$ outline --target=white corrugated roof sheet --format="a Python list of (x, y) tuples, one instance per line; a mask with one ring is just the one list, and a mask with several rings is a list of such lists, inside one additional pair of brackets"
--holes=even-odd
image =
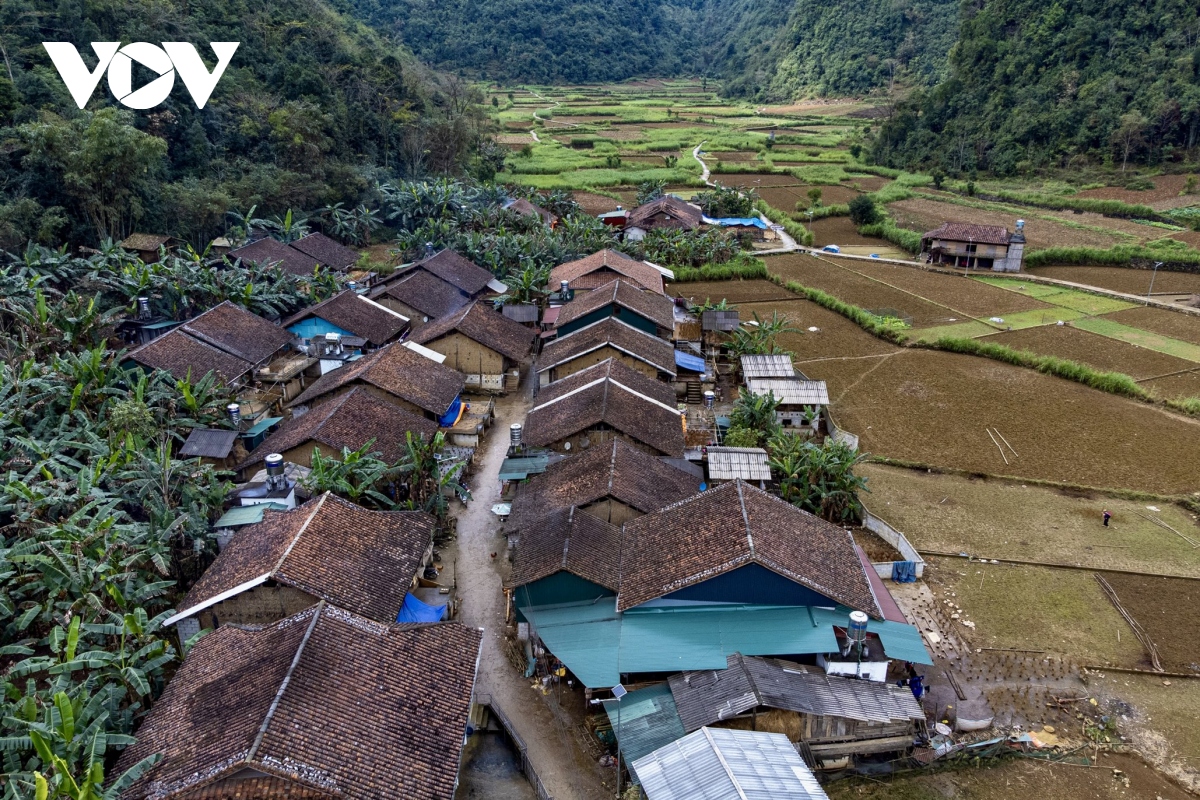
[(733, 480), (739, 478), (752, 481), (771, 480), (767, 451), (761, 448), (709, 447), (707, 451), (708, 463), (708, 475), (710, 480)]
[(826, 794), (785, 735), (779, 734), (705, 727), (632, 763), (632, 769), (649, 800), (828, 800)]
[(783, 405), (813, 405), (826, 406), (830, 404), (827, 387), (825, 381), (810, 381), (797, 378), (762, 378), (760, 379), (747, 379), (746, 384), (749, 391), (755, 394), (765, 394), (770, 393)]
[(796, 375), (791, 355), (742, 355), (740, 358), (743, 376), (747, 380), (754, 378), (788, 378)]

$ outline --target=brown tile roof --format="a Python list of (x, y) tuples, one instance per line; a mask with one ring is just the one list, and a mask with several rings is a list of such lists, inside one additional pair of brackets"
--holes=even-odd
[(1009, 244), (1009, 231), (1004, 227), (951, 222), (946, 222), (937, 228), (924, 234), (922, 239), (940, 239), (961, 242), (971, 242), (987, 244)]
[(541, 391), (526, 421), (524, 437), (526, 443), (535, 447), (546, 446), (585, 430), (604, 424), (668, 456), (682, 457), (684, 445), (683, 431), (673, 388), (610, 358), (592, 367), (555, 382)]
[(797, 508), (738, 479), (627, 523), (618, 611), (632, 608), (754, 562), (839, 603), (879, 618), (880, 613), (849, 532)]
[(268, 237), (230, 251), (226, 255), (231, 261), (237, 259), (262, 265), (278, 263), (282, 270), (299, 277), (310, 277), (318, 264), (317, 259), (276, 240)]
[(653, 322), (660, 327), (670, 330), (674, 327), (674, 310), (673, 301), (661, 294), (643, 291), (630, 282), (618, 279), (602, 286), (562, 306), (556, 322), (556, 328), (611, 304), (615, 304), (631, 311)]
[(407, 432), (430, 440), (439, 429), (435, 421), (420, 417), (370, 392), (364, 387), (357, 387), (333, 401), (321, 405), (301, 416), (284, 422), (276, 433), (267, 438), (237, 469), (243, 469), (263, 461), (269, 453), (282, 453), (310, 442), (323, 444), (338, 450), (345, 448), (356, 450), (374, 438), (373, 450), (379, 452), (384, 461), (395, 464), (405, 452)]
[(456, 331), (515, 362), (529, 357), (536, 334), (530, 329), (479, 302), (475, 303), (420, 328), (410, 337), (415, 343), (426, 344)]
[(235, 380), (251, 370), (255, 365), (189, 335), (181, 329), (177, 328), (130, 352), (128, 358), (149, 369), (162, 369), (171, 373), (176, 379), (183, 380), (190, 374), (193, 383), (210, 372), (215, 372), (225, 383)]
[(543, 516), (573, 506), (585, 506), (610, 497), (643, 513), (652, 512), (691, 496), (699, 490), (699, 481), (692, 475), (618, 439), (559, 462), (521, 486), (512, 506), (508, 526), (516, 531), (537, 525)]
[[(248, 770), (261, 773), (267, 794), (250, 795), (248, 799), (340, 797), (358, 800), (390, 800), (399, 796), (432, 800), (452, 800), (472, 696), (482, 632), (454, 623), (419, 626), (382, 625), (328, 605), (319, 605), (262, 629), (222, 626), (195, 645), (138, 732), (137, 742), (121, 754), (116, 774), (152, 753), (161, 753), (164, 759), (121, 795), (122, 800), (183, 800), (209, 784), (220, 783)], [(270, 778), (287, 779), (293, 785), (280, 794)]]
[(551, 212), (544, 209), (523, 198), (519, 198), (512, 201), (505, 206), (505, 209), (524, 215), (535, 214), (543, 219), (544, 222), (552, 224), (558, 220), (557, 216)]
[(618, 277), (623, 277), (631, 281), (639, 288), (664, 294), (663, 274), (656, 268), (612, 249), (605, 249), (584, 258), (562, 264), (552, 269), (549, 283), (553, 291), (557, 291), (562, 280), (567, 280), (572, 288), (591, 289), (604, 285)]
[(225, 301), (182, 325), (181, 329), (193, 336), (255, 365), (269, 360), (283, 347), (293, 340), (294, 336), (284, 328), (261, 317), (229, 301)]
[(318, 317), (376, 346), (381, 346), (398, 336), (409, 327), (409, 321), (401, 315), (351, 290), (347, 289), (315, 305), (304, 309), (283, 322), (285, 328), (309, 318)]
[(232, 776), (189, 790), (173, 795), (173, 800), (341, 800), (345, 797), (339, 792), (308, 786), (288, 779), (275, 777), (250, 777)]
[(647, 227), (646, 223), (655, 215), (664, 212), (673, 218), (669, 222), (652, 222), (651, 226), (692, 229), (699, 228), (703, 214), (700, 209), (676, 197), (668, 195), (637, 207), (630, 212), (626, 227)]
[(341, 244), (324, 234), (318, 232), (310, 234), (292, 242), (289, 246), (308, 256), (316, 259), (325, 266), (333, 270), (342, 271), (354, 266), (358, 260), (359, 254), (354, 250)]
[(385, 284), (372, 290), (370, 296), (374, 299), (386, 295), (418, 311), (432, 319), (436, 319), (467, 305), (470, 301), (458, 288), (423, 270), (410, 271), (403, 279)]
[(465, 386), (465, 377), (459, 372), (436, 362), (398, 343), (393, 343), (321, 377), (304, 392), (287, 405), (291, 406), (307, 403), (356, 382), (370, 384), (433, 414), (440, 415), (446, 412)]
[(473, 297), (483, 291), (494, 278), (492, 274), (452, 250), (445, 249), (416, 263), (413, 267), (427, 271)]
[(542, 518), (536, 526), (524, 529), (521, 533), (509, 579), (505, 583), (506, 587), (520, 587), (564, 570), (579, 577), (615, 591), (619, 588), (621, 529), (574, 507), (556, 510)]
[(423, 512), (372, 512), (327, 492), (288, 512), (266, 511), (262, 522), (242, 528), (188, 593), (179, 607), (181, 616), (212, 603), (215, 597), (262, 576), (301, 590), (353, 612), (383, 622), (394, 622), (409, 586), (432, 539), (437, 520)]
[(610, 317), (600, 322), (575, 331), (547, 343), (538, 358), (536, 371), (541, 372), (563, 364), (585, 354), (609, 345), (672, 376), (676, 375), (674, 348), (670, 343), (634, 327), (614, 317)]

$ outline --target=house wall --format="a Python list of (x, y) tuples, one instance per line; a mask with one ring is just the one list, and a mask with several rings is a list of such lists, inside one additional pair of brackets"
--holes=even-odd
[[(670, 456), (679, 454), (664, 453), (621, 432), (611, 429), (593, 428), (572, 435), (550, 443), (548, 447), (558, 452), (573, 454), (577, 454), (589, 448), (611, 442), (614, 438), (619, 439), (641, 451), (656, 456)], [(566, 443), (570, 443), (570, 448), (565, 447)], [(583, 445), (586, 438), (587, 446)]]
[(285, 463), (293, 463), (307, 468), (311, 467), (313, 449), (319, 450), (324, 457), (341, 458), (341, 452), (324, 444), (310, 440), (303, 444), (282, 453)]
[(619, 527), (627, 522), (644, 515), (630, 506), (612, 498), (606, 498), (593, 504), (580, 507), (582, 511)]
[(566, 571), (560, 571), (550, 576), (514, 589), (514, 604), (517, 609), (517, 621), (522, 622), (528, 621), (520, 611), (521, 607), (539, 606), (586, 601), (615, 595), (612, 590), (586, 580)]
[(447, 357), (443, 365), (461, 371), (466, 377), (466, 385), (493, 391), (503, 391), (503, 375), (512, 363), (499, 353), (480, 343), (458, 332), (453, 332), (423, 345)]
[(647, 376), (653, 378), (659, 378), (659, 370), (654, 366), (631, 356), (609, 345), (606, 345), (598, 349), (580, 356), (562, 364), (549, 371), (553, 380), (558, 380), (595, 365), (609, 358), (613, 358)]
[[(746, 714), (732, 720), (714, 723), (715, 727), (783, 734), (792, 742), (807, 742), (813, 745), (842, 741), (845, 745), (845, 753), (869, 751), (872, 748), (859, 748), (854, 743), (876, 739), (910, 736), (915, 733), (915, 724), (910, 721), (895, 723), (865, 722), (834, 716), (824, 716), (760, 707), (755, 714)], [(841, 754), (836, 746), (821, 748), (824, 756), (835, 756)], [(902, 743), (892, 749), (901, 750), (906, 749)]]
[(659, 332), (656, 323), (614, 303), (610, 303), (588, 314), (558, 327), (558, 333), (560, 337), (608, 318), (616, 316), (623, 322), (652, 335), (659, 336)]
[(932, 246), (941, 248), (944, 253), (950, 255), (979, 257), (980, 258), (1006, 258), (1008, 250), (1008, 245), (1002, 245), (975, 243), (975, 253), (969, 253), (968, 248), (971, 243), (945, 240), (933, 240)]
[(278, 584), (272, 585), (264, 584), (234, 596), (203, 610), (196, 615), (202, 628), (215, 628), (223, 624), (269, 624), (293, 615), (319, 602), (318, 598), (292, 587)]
[(739, 603), (769, 605), (822, 606), (827, 607), (838, 606), (837, 602), (823, 595), (757, 564), (750, 564), (665, 596), (665, 600), (678, 600)]
[(382, 295), (374, 299), (377, 303), (408, 318), (411, 331), (416, 331), (433, 319), (427, 317), (424, 313), (401, 302), (387, 295)]

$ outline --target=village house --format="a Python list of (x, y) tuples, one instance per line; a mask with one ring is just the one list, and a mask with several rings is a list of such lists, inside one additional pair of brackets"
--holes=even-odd
[(695, 494), (700, 483), (694, 476), (618, 439), (557, 463), (522, 485), (513, 502), (507, 528), (518, 533), (534, 528), (542, 516), (571, 507), (617, 526)]
[(518, 543), (511, 573), (504, 585), (519, 624), (526, 621), (520, 609), (594, 601), (598, 598), (615, 597), (619, 584), (621, 531), (619, 527), (575, 506), (569, 506), (542, 514)]
[(542, 208), (523, 198), (507, 200), (502, 207), (505, 209), (521, 215), (532, 215), (540, 217), (544, 224), (553, 227), (559, 222), (558, 217), (551, 212)]
[(649, 377), (664, 381), (673, 381), (676, 376), (676, 354), (670, 343), (628, 323), (622, 318), (613, 316), (603, 319), (552, 340), (546, 344), (538, 358), (536, 368), (540, 385), (545, 386), (608, 359), (612, 358)]
[(315, 260), (321, 265), (333, 271), (344, 273), (354, 268), (359, 259), (359, 254), (354, 250), (341, 244), (323, 233), (316, 232), (304, 236), (292, 242), (288, 246)]
[(269, 453), (279, 453), (287, 463), (310, 467), (314, 449), (326, 457), (341, 458), (344, 447), (354, 451), (373, 441), (372, 450), (390, 464), (399, 460), (406, 451), (408, 432), (429, 442), (439, 429), (435, 421), (417, 415), (362, 386), (357, 386), (334, 400), (322, 404), (308, 413), (286, 421), (236, 467), (240, 472), (261, 464)]
[(129, 353), (127, 359), (147, 369), (164, 369), (180, 380), (189, 378), (194, 382), (213, 371), (226, 383), (237, 383), (259, 366), (267, 363), (290, 347), (293, 337), (288, 331), (228, 301), (220, 304)]
[(254, 264), (263, 268), (276, 265), (285, 272), (300, 278), (310, 278), (320, 263), (319, 259), (272, 238), (266, 237), (229, 251), (226, 256), (230, 261), (241, 260), (245, 265)]
[(378, 348), (402, 336), (409, 329), (409, 319), (398, 312), (372, 300), (352, 289), (347, 289), (323, 301), (300, 311), (283, 322), (283, 326), (299, 338), (309, 340), (319, 339), (325, 342), (331, 333), (339, 338), (344, 347), (348, 341), (361, 340), (366, 347)]
[(793, 378), (796, 374), (791, 355), (781, 354), (773, 354), (769, 355), (741, 355), (739, 360), (741, 373), (744, 380), (758, 379)]
[(323, 603), (264, 627), (225, 626), (197, 641), (138, 731), (137, 741), (123, 751), (112, 774), (118, 775), (156, 753), (163, 759), (118, 794), (119, 800), (262, 800), (266, 798), (385, 800), (401, 798), (453, 799), (473, 701), (474, 682), (483, 633), (456, 623), (416, 626), (387, 625)]
[(754, 241), (762, 241), (775, 240), (777, 235), (764, 220), (758, 217), (731, 218), (712, 218), (704, 217), (703, 222), (707, 225), (716, 226), (740, 239), (748, 237)]
[(501, 393), (515, 390), (519, 382), (520, 365), (530, 357), (535, 337), (535, 332), (478, 301), (424, 326), (412, 335), (413, 341), (445, 356), (444, 365), (465, 374), (466, 386), (483, 391)]
[(768, 452), (762, 448), (753, 448), (714, 446), (707, 446), (704, 450), (709, 485), (718, 485), (736, 480), (741, 480), (765, 490), (765, 483), (771, 480)]
[(557, 291), (565, 281), (576, 298), (587, 292), (606, 285), (619, 278), (627, 281), (642, 290), (665, 294), (664, 277), (673, 278), (673, 272), (636, 259), (611, 249), (604, 249), (583, 258), (561, 264), (550, 271), (550, 288)]
[(184, 458), (199, 458), (201, 462), (222, 470), (232, 469), (240, 459), (244, 458), (248, 451), (244, 444), (239, 445), (240, 432), (236, 430), (198, 428), (192, 430), (178, 452), (178, 456)]
[(424, 566), (431, 560), (436, 519), (427, 513), (412, 511), (373, 512), (327, 492), (287, 512), (266, 511), (260, 524), (242, 527), (180, 603), (178, 612), (163, 623), (176, 626), (182, 641), (203, 628), (217, 628), (225, 624), (256, 625), (273, 623), (323, 601), (378, 622), (395, 623), (410, 590), (415, 589)]
[(461, 413), (461, 393), (465, 384), (464, 375), (401, 343), (395, 342), (324, 375), (288, 404), (297, 416), (338, 398), (358, 386), (416, 415), (437, 421), (444, 427), (451, 426)]
[[(529, 624), (528, 634), (590, 690), (606, 689), (619, 683), (660, 681), (678, 672), (726, 668), (729, 655), (774, 656), (836, 672), (845, 664), (874, 680), (884, 680), (890, 659), (930, 664), (919, 630), (905, 623), (871, 565), (856, 547), (850, 533), (738, 479), (625, 523), (621, 535), (619, 582), (615, 595), (583, 603), (520, 607), (519, 612)], [(853, 620), (864, 631), (861, 645), (849, 637)], [(854, 647), (861, 647), (861, 661), (855, 662)]]
[(524, 424), (524, 442), (532, 447), (543, 447), (565, 453), (576, 453), (619, 439), (655, 455), (682, 458), (684, 449), (683, 419), (675, 404), (674, 388), (637, 372), (612, 358), (542, 388)]
[(373, 290), (379, 293), (380, 287), (400, 282), (419, 272), (425, 272), (454, 287), (467, 301), (507, 293), (507, 286), (498, 280), (489, 272), (450, 249), (433, 252), (432, 247), (428, 247), (425, 256), (420, 260), (398, 270), (382, 279)]
[(556, 336), (562, 337), (587, 326), (614, 316), (629, 325), (655, 336), (669, 340), (674, 330), (674, 303), (662, 294), (644, 291), (628, 281), (619, 279), (599, 287), (567, 303), (560, 308), (555, 323)]
[(630, 757), (630, 766), (648, 800), (678, 800), (702, 796), (709, 800), (829, 800), (821, 785), (786, 737), (780, 734), (749, 731), (704, 728), (637, 758)]
[(503, 316), (536, 332), (540, 332), (539, 320), (540, 310), (536, 303), (505, 303), (500, 310)]
[(470, 297), (453, 285), (424, 270), (408, 271), (403, 279), (379, 283), (372, 288), (369, 296), (375, 301), (410, 319), (411, 328), (415, 331), (424, 325), (460, 309), (472, 302)]
[(921, 258), (927, 263), (938, 264), (971, 269), (988, 269), (1000, 272), (1019, 272), (1022, 266), (1025, 246), (1024, 220), (1018, 220), (1015, 232), (1010, 233), (1006, 227), (948, 222), (933, 230), (923, 234), (921, 244)]
[(700, 229), (703, 215), (700, 208), (672, 195), (664, 196), (637, 207), (631, 211), (624, 227), (624, 234), (627, 239), (637, 241), (643, 239), (650, 230), (659, 229), (693, 231)]
[(746, 378), (745, 383), (747, 392), (758, 395), (772, 395), (778, 403), (775, 414), (777, 423), (785, 428), (798, 428), (809, 426), (815, 431), (819, 425), (821, 412), (829, 406), (829, 396), (825, 381), (806, 380), (801, 374), (785, 378)]
[(120, 247), (134, 254), (145, 264), (158, 263), (160, 248), (169, 248), (178, 242), (172, 236), (160, 234), (134, 233), (119, 243)]

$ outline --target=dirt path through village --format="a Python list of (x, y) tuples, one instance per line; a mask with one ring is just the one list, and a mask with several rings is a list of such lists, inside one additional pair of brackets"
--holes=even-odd
[(458, 516), (458, 554), (455, 571), (464, 624), (485, 629), (476, 685), (476, 697), (490, 695), (492, 704), (500, 708), (528, 747), (528, 758), (554, 800), (607, 800), (613, 794), (600, 784), (594, 763), (582, 752), (572, 731), (568, 730), (526, 678), (519, 676), (504, 653), (504, 599), (497, 563), (504, 558), (505, 547), (498, 518), (490, 512), (493, 504), (499, 501), (499, 472), (509, 444), (509, 425), (523, 421), (530, 404), (528, 375), (520, 393), (497, 400), (495, 422), (483, 444), (484, 453), (470, 482), (473, 499)]

